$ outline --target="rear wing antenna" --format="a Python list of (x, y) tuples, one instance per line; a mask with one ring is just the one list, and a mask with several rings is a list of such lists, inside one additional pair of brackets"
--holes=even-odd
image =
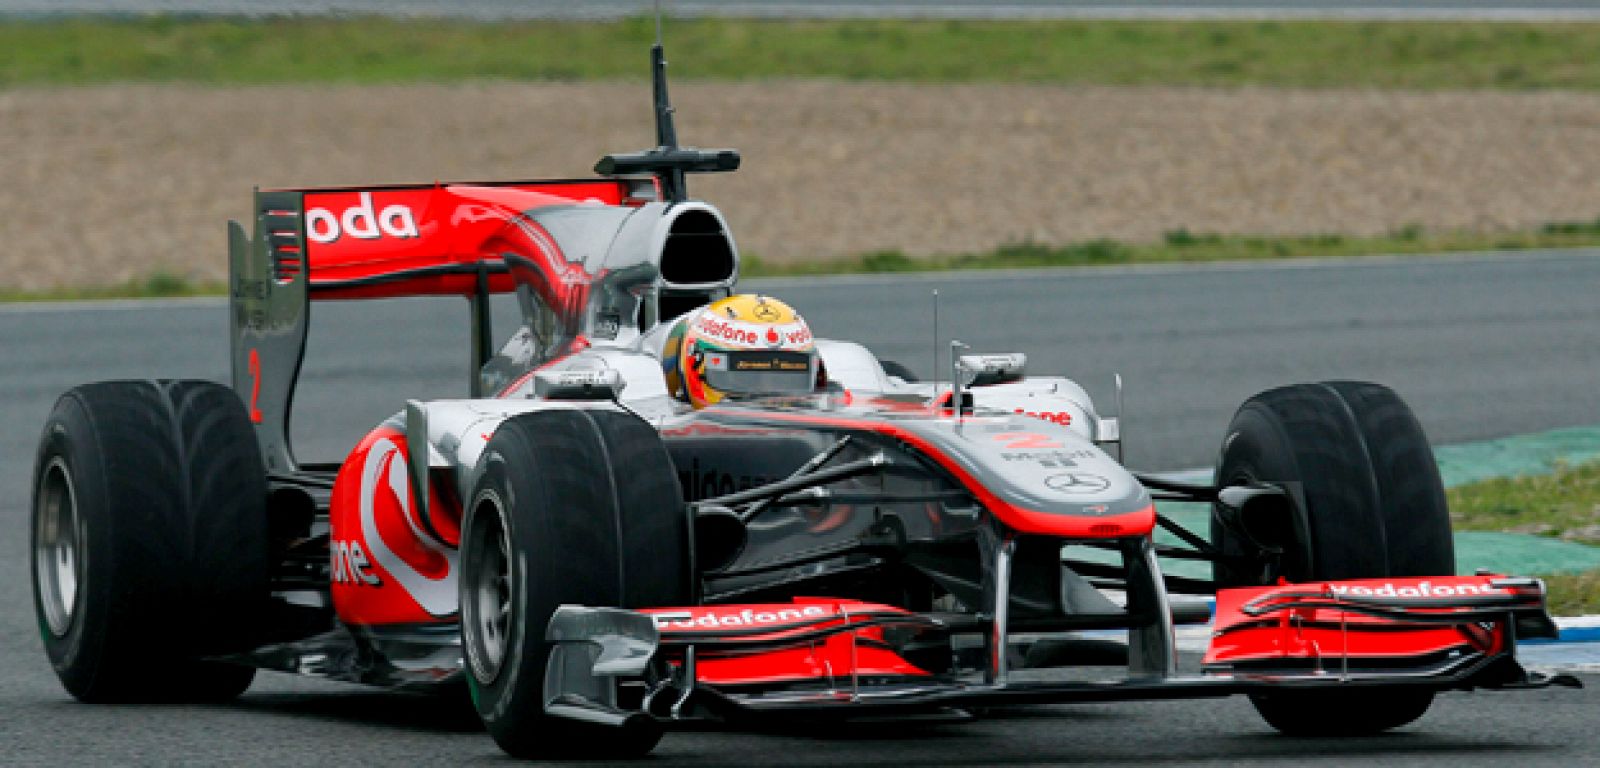
[(736, 149), (702, 149), (678, 146), (673, 117), (674, 110), (669, 99), (666, 76), (666, 61), (662, 42), (660, 3), (656, 0), (656, 40), (651, 49), (653, 104), (657, 144), (655, 148), (637, 152), (605, 155), (596, 164), (593, 170), (602, 175), (652, 174), (659, 179), (664, 197), (668, 202), (684, 202), (687, 198), (685, 179), (687, 173), (725, 172), (737, 170), (740, 164), (740, 155)]

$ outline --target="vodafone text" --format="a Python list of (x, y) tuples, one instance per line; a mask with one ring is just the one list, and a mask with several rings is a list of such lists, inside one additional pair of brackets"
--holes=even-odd
[(793, 323), (781, 326), (766, 326), (760, 324), (723, 320), (710, 313), (703, 313), (696, 322), (697, 329), (712, 338), (737, 344), (751, 346), (760, 345), (764, 338), (767, 343), (775, 344), (782, 342), (792, 346), (800, 346), (812, 342), (812, 336), (806, 328), (798, 323)]
[(356, 541), (333, 541), (331, 545), (331, 567), (333, 582), (375, 586), (382, 584), (380, 577), (371, 571), (372, 566), (360, 542)]
[(695, 618), (679, 618), (669, 615), (655, 615), (654, 620), (659, 629), (700, 629), (724, 627), (745, 627), (777, 624), (825, 617), (831, 615), (823, 606), (812, 605), (801, 608), (789, 608), (762, 610), (746, 608), (736, 613), (707, 613)]
[(306, 235), (315, 243), (326, 244), (336, 242), (344, 235), (363, 240), (377, 239), (385, 235), (397, 238), (416, 238), (420, 236), (414, 214), (408, 206), (397, 204), (386, 206), (380, 211), (375, 211), (371, 193), (362, 191), (359, 195), (359, 204), (345, 210), (337, 215), (325, 208), (311, 208), (305, 212)]
[(1411, 586), (1400, 586), (1390, 583), (1374, 586), (1356, 586), (1336, 584), (1329, 584), (1330, 590), (1336, 595), (1362, 597), (1376, 596), (1387, 597), (1443, 597), (1502, 594), (1501, 590), (1489, 585), (1477, 584), (1438, 585), (1423, 581)]

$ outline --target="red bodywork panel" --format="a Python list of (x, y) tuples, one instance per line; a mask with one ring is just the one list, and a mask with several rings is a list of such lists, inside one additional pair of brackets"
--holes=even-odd
[[(885, 644), (882, 626), (869, 626), (853, 631), (838, 632), (798, 646), (759, 651), (733, 650), (720, 652), (710, 643), (697, 654), (696, 681), (721, 686), (819, 681), (834, 685), (852, 675), (870, 677), (928, 677), (928, 673), (903, 659)], [(885, 605), (843, 599), (797, 598), (792, 603), (706, 606), (702, 607), (645, 609), (640, 612), (653, 616), (663, 642), (684, 641), (692, 637), (722, 637), (751, 642), (777, 640), (891, 615), (914, 616), (908, 611)]]
[(582, 181), (520, 182), (505, 184), (439, 184), (433, 186), (304, 191), (302, 219), (306, 236), (307, 283), (313, 299), (380, 298), (421, 295), (467, 295), (476, 291), (479, 264), (488, 265), (491, 292), (511, 291), (517, 281), (527, 282), (562, 316), (581, 311), (591, 277), (579, 263), (569, 261), (551, 236), (524, 213), (541, 208), (582, 204), (622, 205), (642, 202), (627, 196), (631, 183), (625, 179)]
[(368, 434), (353, 451), (336, 476), (330, 508), (331, 597), (340, 620), (353, 625), (452, 623), (457, 619), (458, 602), (456, 560), (460, 539), (460, 502), (442, 492), (448, 483), (430, 482), (430, 517), (423, 520), (414, 501), (406, 465), (408, 450), (404, 435), (393, 426), (381, 426)]
[[(1506, 623), (1463, 620), (1458, 623), (1431, 622), (1425, 619), (1444, 618), (1490, 599), (1515, 601), (1523, 597), (1532, 605), (1542, 606), (1542, 591), (1495, 585), (1501, 576), (1372, 579), (1220, 590), (1217, 595), (1213, 637), (1203, 662), (1209, 666), (1281, 660), (1347, 659), (1354, 661), (1419, 657), (1460, 649), (1492, 654), (1504, 651), (1510, 640)], [(1341, 599), (1382, 607), (1403, 606), (1413, 618), (1376, 616), (1350, 609)]]

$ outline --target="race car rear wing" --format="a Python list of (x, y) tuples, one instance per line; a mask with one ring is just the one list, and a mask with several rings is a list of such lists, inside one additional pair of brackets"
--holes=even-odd
[(288, 436), (290, 404), (304, 349), (311, 300), (460, 295), (469, 301), (472, 335), (468, 395), (483, 396), (479, 373), (493, 354), (488, 307), (490, 295), (526, 289), (529, 302), (548, 312), (556, 328), (551, 337), (570, 341), (614, 339), (641, 331), (660, 319), (730, 292), (738, 277), (738, 252), (726, 221), (715, 207), (700, 201), (663, 202), (657, 176), (623, 176), (584, 180), (533, 181), (257, 191), (253, 236), (237, 222), (230, 222), (231, 315), (234, 387), (249, 408), (270, 471), (282, 473), (296, 470)]
[(288, 439), (289, 408), (304, 349), (310, 300), (462, 295), (473, 303), (475, 369), (488, 357), (490, 340), (483, 329), (488, 294), (512, 291), (519, 282), (531, 285), (546, 303), (572, 316), (580, 313), (590, 281), (580, 258), (565, 253), (557, 240), (528, 214), (574, 207), (626, 209), (657, 199), (654, 177), (617, 177), (600, 179), (385, 186), (358, 188), (257, 190), (253, 236), (238, 222), (229, 222), (231, 317), (234, 386), (249, 407), (270, 471), (287, 472), (295, 467)]
[(618, 177), (584, 180), (445, 183), (344, 188), (258, 190), (255, 199), (255, 239), (249, 240), (240, 224), (230, 221), (231, 251), (237, 272), (234, 287), (251, 296), (303, 282), (311, 298), (378, 298), (407, 295), (472, 295), (482, 272), (491, 275), (491, 289), (510, 290), (500, 247), (522, 245), (529, 253), (514, 254), (537, 259), (539, 246), (558, 251), (552, 242), (535, 240), (531, 245), (507, 241), (506, 229), (521, 230), (527, 224), (517, 219), (530, 210), (566, 205), (638, 205), (658, 198), (653, 177)]
[(596, 179), (460, 183), (256, 191), (253, 236), (235, 221), (229, 225), (233, 385), (248, 406), (270, 472), (287, 473), (296, 469), (288, 435), (290, 405), (303, 354), (310, 300), (459, 294), (472, 302), (471, 396), (482, 396), (479, 372), (491, 356), (488, 295), (528, 287), (554, 316), (566, 339), (579, 342), (583, 334), (614, 339), (636, 323), (638, 330), (730, 291), (738, 276), (737, 251), (724, 219), (714, 207), (687, 199), (685, 174), (733, 171), (740, 166), (737, 150), (705, 150), (679, 146), (667, 89), (664, 54), (659, 38), (650, 51), (657, 146), (641, 152), (606, 155), (596, 165)]

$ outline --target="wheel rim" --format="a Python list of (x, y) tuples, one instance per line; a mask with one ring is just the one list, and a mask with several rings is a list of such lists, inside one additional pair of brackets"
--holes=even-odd
[(84, 583), (85, 554), (83, 528), (70, 472), (62, 458), (56, 457), (46, 467), (39, 490), (34, 552), (38, 596), (48, 628), (57, 637), (64, 636), (72, 625)]
[(472, 673), (480, 682), (489, 683), (497, 677), (507, 654), (512, 607), (510, 544), (498, 501), (492, 494), (481, 499), (463, 570), (464, 587), (463, 616), (468, 645), (467, 654)]

